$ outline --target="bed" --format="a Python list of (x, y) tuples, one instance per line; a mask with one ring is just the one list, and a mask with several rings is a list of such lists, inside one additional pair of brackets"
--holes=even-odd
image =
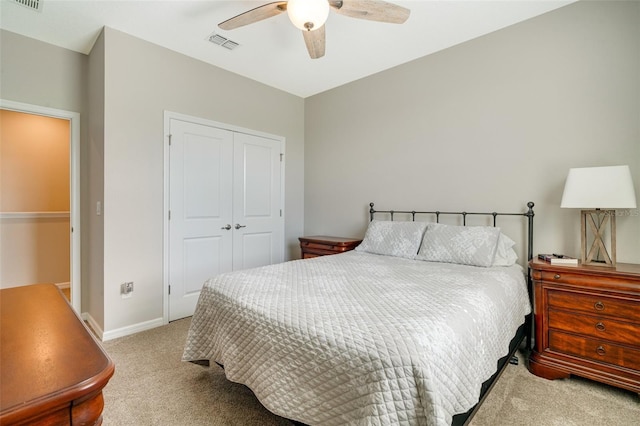
[[(533, 202), (524, 213), (501, 213), (378, 211), (370, 203), (370, 222), (362, 244), (355, 250), (341, 254), (294, 261), (219, 275), (204, 283), (185, 344), (183, 360), (207, 365), (212, 361), (223, 366), (227, 379), (247, 385), (269, 411), (299, 423), (312, 425), (373, 424), (459, 425), (467, 423), (521, 342), (531, 331), (530, 281), (527, 270), (515, 261), (514, 243), (496, 224), (499, 216), (520, 216), (526, 219), (527, 260), (532, 257)], [(487, 216), (492, 223), (488, 226), (466, 226), (470, 215)], [(461, 217), (461, 226), (439, 223), (447, 214)], [(395, 220), (399, 215), (409, 216), (409, 220)]]

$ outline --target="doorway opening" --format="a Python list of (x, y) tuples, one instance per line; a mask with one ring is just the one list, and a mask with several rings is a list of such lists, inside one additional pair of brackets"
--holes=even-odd
[[(0, 245), (0, 288), (31, 284), (38, 282), (54, 282), (69, 299), (76, 312), (81, 313), (81, 279), (80, 234), (79, 135), (80, 117), (78, 113), (4, 100), (0, 100), (0, 116), (3, 136), (0, 143), (3, 166), (0, 179), (2, 194), (0, 198), (0, 225), (3, 229)], [(13, 139), (20, 139), (22, 143), (12, 144)]]

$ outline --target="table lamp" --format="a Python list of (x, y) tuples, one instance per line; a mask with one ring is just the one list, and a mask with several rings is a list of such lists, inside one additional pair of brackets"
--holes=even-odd
[[(594, 265), (614, 267), (616, 263), (616, 244), (615, 209), (625, 209), (636, 208), (636, 200), (632, 177), (629, 166), (618, 166), (579, 168), (571, 168), (566, 179), (561, 205), (562, 208), (581, 208), (581, 261), (583, 265)], [(607, 224), (610, 224), (610, 254), (607, 250), (604, 240)], [(592, 239), (591, 246), (587, 249), (588, 243)]]

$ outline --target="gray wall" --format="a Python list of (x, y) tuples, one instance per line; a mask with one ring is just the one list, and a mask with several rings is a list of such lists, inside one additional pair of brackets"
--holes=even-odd
[(88, 83), (87, 90), (89, 101), (88, 128), (88, 137), (84, 146), (86, 162), (89, 172), (87, 178), (88, 192), (83, 195), (86, 221), (85, 232), (88, 236), (87, 244), (83, 245), (83, 251), (87, 253), (87, 274), (89, 279), (85, 286), (86, 291), (83, 291), (83, 312), (90, 313), (92, 320), (103, 329), (105, 314), (104, 291), (104, 215), (96, 215), (97, 202), (104, 200), (104, 130), (105, 74), (105, 49), (104, 32), (102, 32), (96, 41), (89, 56)]
[[(80, 154), (81, 158), (80, 175), (81, 207), (81, 230), (89, 220), (87, 207), (88, 177), (88, 150), (86, 150), (88, 99), (86, 88), (87, 84), (88, 60), (87, 56), (0, 29), (0, 98), (17, 102), (80, 113)], [(81, 278), (83, 299), (81, 304), (85, 305), (90, 274), (88, 265), (89, 255), (89, 232), (81, 232), (81, 253), (82, 273)]]
[[(559, 208), (568, 168), (625, 164), (631, 165), (637, 194), (640, 188), (640, 2), (579, 2), (525, 22), (312, 97), (305, 101), (305, 233), (362, 236), (367, 224), (366, 207), (371, 200), (381, 209), (452, 209), (498, 211), (523, 211), (528, 200), (535, 201), (535, 251), (579, 255), (579, 211)], [(637, 210), (622, 212), (618, 220), (618, 262), (640, 262), (640, 218)]]
[(86, 55), (74, 52), (0, 29), (0, 63), (2, 67), (1, 80), (1, 98), (9, 100), (76, 112), (84, 112), (86, 108), (86, 81), (88, 61)]
[[(109, 28), (105, 28), (104, 117), (104, 294), (105, 312), (104, 331), (109, 332), (163, 317), (164, 150), (163, 115), (165, 110), (199, 117), (279, 136), (286, 137), (285, 166), (285, 219), (286, 259), (297, 254), (297, 238), (303, 232), (304, 99), (286, 93)], [(120, 284), (128, 281), (136, 283), (131, 299), (121, 299)]]

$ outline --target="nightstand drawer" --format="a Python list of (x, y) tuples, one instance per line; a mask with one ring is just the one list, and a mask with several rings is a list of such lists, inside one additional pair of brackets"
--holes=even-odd
[(301, 251), (303, 258), (309, 258), (323, 256), (328, 255), (332, 255), (340, 253), (341, 252), (339, 252), (326, 249), (315, 248), (303, 247), (302, 246)]
[(307, 259), (311, 258), (320, 257), (329, 254), (336, 254), (334, 253), (324, 253), (320, 254), (308, 252), (303, 252), (302, 257), (303, 259)]
[(577, 315), (573, 312), (549, 310), (548, 316), (549, 324), (549, 328), (571, 332), (609, 341), (638, 347), (640, 350), (640, 324), (635, 324), (617, 321), (609, 318), (584, 315)]
[(563, 309), (601, 316), (608, 316), (635, 322), (640, 322), (640, 309), (637, 301), (627, 300), (590, 294), (579, 293), (575, 293), (567, 291), (550, 290), (548, 292), (548, 305), (553, 308)]
[(622, 367), (636, 370), (640, 369), (640, 350), (620, 345), (613, 344), (597, 339), (586, 338), (565, 333), (560, 332), (550, 331), (549, 336), (549, 348), (553, 351), (576, 356), (587, 359), (615, 365)]
[(310, 237), (299, 237), (302, 259), (328, 255), (338, 254), (352, 250), (360, 244), (361, 240), (357, 239), (325, 236), (314, 236)]
[(544, 281), (550, 282), (556, 282), (566, 284), (587, 285), (593, 282), (594, 278), (588, 275), (581, 274), (578, 272), (574, 272), (570, 269), (575, 267), (572, 266), (564, 266), (568, 271), (544, 271), (540, 272), (540, 279)]
[(312, 250), (322, 250), (329, 251), (335, 253), (347, 251), (352, 250), (352, 247), (343, 245), (337, 245), (327, 244), (312, 242), (301, 242), (301, 248)]

